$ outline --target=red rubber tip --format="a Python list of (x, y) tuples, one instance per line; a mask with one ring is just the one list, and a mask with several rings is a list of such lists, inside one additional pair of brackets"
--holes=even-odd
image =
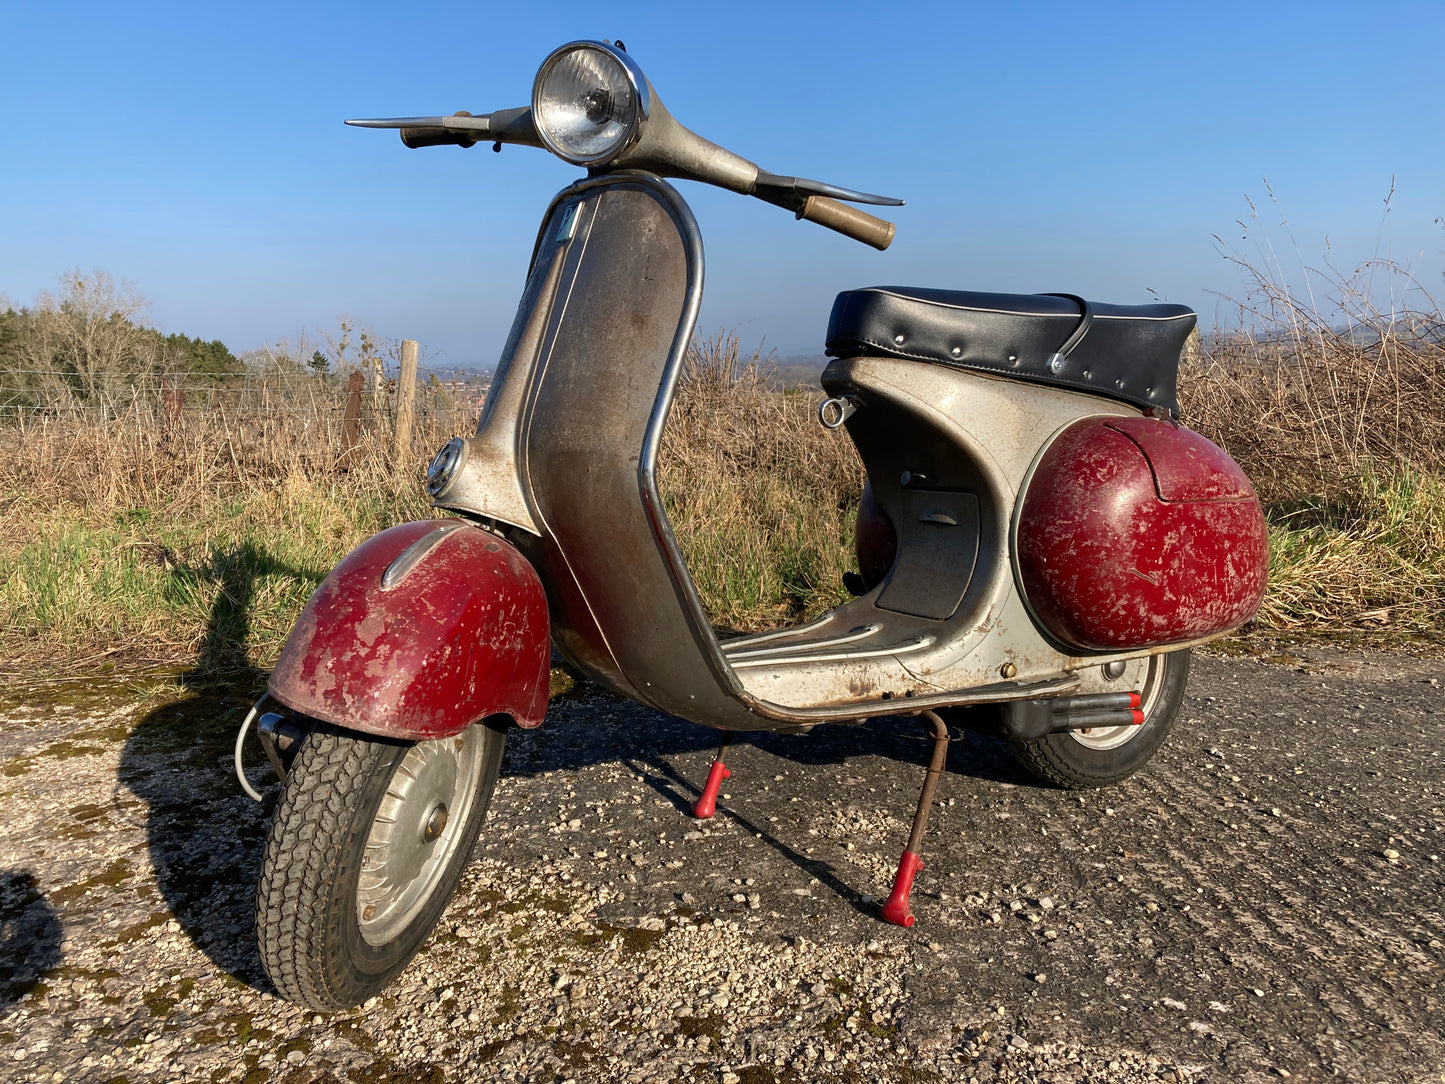
[(721, 782), (731, 776), (730, 771), (721, 760), (715, 760), (712, 765), (708, 777), (701, 794), (693, 809), (693, 817), (700, 819), (709, 819), (715, 814), (717, 797)]
[(1132, 710), (1132, 721), (1133, 725), (1141, 725), (1145, 719), (1144, 713), (1136, 708), (1137, 709)]
[(1130, 698), (1129, 707), (1136, 709), (1141, 707), (1142, 701), (1141, 693), (1136, 691), (1129, 694)]
[(905, 850), (902, 854), (891, 893), (881, 909), (881, 917), (889, 923), (907, 928), (914, 926), (915, 918), (910, 907), (910, 897), (916, 873), (924, 867), (921, 855)]

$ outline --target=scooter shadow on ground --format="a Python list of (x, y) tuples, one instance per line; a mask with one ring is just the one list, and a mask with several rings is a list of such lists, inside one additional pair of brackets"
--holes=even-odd
[(58, 966), (62, 958), (61, 944), (64, 932), (59, 915), (40, 889), (34, 875), (26, 870), (0, 869), (0, 962), (0, 1010), (19, 1001)]
[[(147, 844), (155, 881), (165, 905), (186, 935), (216, 966), (253, 987), (268, 987), (250, 931), (253, 920), (253, 887), (274, 787), (268, 791), (268, 806), (260, 810), (240, 793), (230, 766), (235, 733), (246, 711), (265, 688), (267, 673), (252, 664), (246, 651), (250, 609), (258, 578), (269, 576), (320, 577), (277, 563), (249, 542), (215, 558), (207, 569), (176, 567), (178, 580), (211, 581), (218, 588), (195, 664), (173, 679), (189, 694), (148, 711), (133, 729), (122, 752), (118, 783), (147, 802)], [(503, 776), (531, 777), (547, 771), (577, 770), (600, 763), (629, 763), (682, 816), (689, 816), (702, 779), (718, 739), (717, 732), (629, 703), (584, 682), (579, 695), (559, 699), (539, 729), (512, 733)], [(930, 744), (920, 723), (911, 719), (890, 716), (858, 726), (824, 726), (803, 737), (760, 732), (741, 735), (732, 756), (747, 757), (742, 747), (752, 745), (806, 770), (876, 755), (918, 766), (920, 783)], [(950, 771), (1013, 785), (1030, 783), (996, 743), (954, 742)], [(741, 826), (864, 912), (858, 893), (817, 862), (734, 811), (724, 811)], [(260, 762), (260, 750), (252, 749), (247, 761)], [(696, 772), (683, 765), (695, 756)]]
[[(512, 732), (502, 777), (531, 777), (548, 771), (577, 771), (598, 763), (618, 763), (628, 768), (681, 818), (689, 821), (719, 739), (719, 733), (636, 705), (585, 684), (578, 693), (557, 703), (541, 729)], [(823, 725), (802, 736), (761, 731), (740, 733), (725, 757), (736, 770), (732, 786), (742, 794), (771, 781), (772, 766), (750, 781), (746, 765), (754, 759), (753, 748), (794, 766), (789, 777), (805, 790), (807, 772), (880, 758), (905, 768), (906, 785), (922, 782), (933, 744), (921, 720), (889, 715), (851, 726)], [(1001, 740), (953, 729), (946, 775), (991, 783), (1038, 788), (1040, 784), (1020, 768)], [(877, 909), (858, 888), (839, 877), (834, 865), (803, 852), (739, 810), (740, 803), (719, 807), (715, 817), (726, 818), (829, 889), (861, 915), (876, 916)], [(829, 783), (829, 802), (849, 793)]]
[(246, 648), (252, 601), (258, 579), (273, 575), (317, 580), (321, 577), (277, 563), (249, 541), (214, 556), (208, 566), (171, 568), (178, 587), (215, 585), (216, 594), (194, 666), (172, 678), (187, 694), (154, 708), (140, 718), (124, 744), (117, 784), (147, 802), (146, 829), (149, 858), (163, 903), (188, 938), (219, 968), (255, 988), (266, 984), (252, 935), (255, 873), (264, 837), (264, 813), (240, 792), (230, 763), (235, 735), (245, 712), (265, 688), (267, 674), (250, 663)]
[[(584, 682), (575, 693), (554, 701), (543, 726), (531, 731), (513, 730), (502, 772), (504, 777), (551, 771), (578, 770), (600, 762), (638, 761), (662, 767), (660, 756), (697, 755), (696, 778), (703, 780), (722, 733), (645, 708)], [(905, 716), (880, 716), (856, 725), (822, 724), (804, 735), (752, 730), (738, 733), (728, 758), (730, 764), (749, 745), (805, 769), (840, 765), (855, 759), (876, 757), (917, 766), (920, 784), (932, 750), (932, 740), (923, 721)], [(995, 783), (1036, 788), (1041, 784), (1020, 767), (1001, 740), (963, 731), (950, 720), (951, 743), (946, 774)], [(700, 785), (689, 781), (687, 769), (674, 759), (671, 769), (682, 772), (673, 787), (658, 792), (682, 813), (690, 813)]]

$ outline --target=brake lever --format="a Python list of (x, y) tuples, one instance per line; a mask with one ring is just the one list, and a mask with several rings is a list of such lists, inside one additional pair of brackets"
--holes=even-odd
[(350, 126), (378, 129), (427, 128), (442, 128), (446, 130), (486, 136), (490, 134), (492, 125), (492, 114), (474, 116), (464, 111), (459, 112), (446, 116), (391, 118), (348, 119), (343, 122)]
[(822, 196), (841, 201), (881, 206), (904, 206), (904, 200), (867, 193), (805, 178), (776, 175), (760, 170), (756, 180), (753, 195), (773, 204), (796, 212), (801, 208), (809, 196)]
[(344, 122), (352, 126), (377, 129), (438, 129), (470, 138), (474, 142), (510, 143), (538, 147), (542, 146), (529, 107), (519, 107), (474, 116), (462, 110), (448, 116), (349, 119)]

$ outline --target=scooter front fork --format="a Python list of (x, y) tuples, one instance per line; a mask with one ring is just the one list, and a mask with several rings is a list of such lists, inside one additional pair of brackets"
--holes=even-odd
[(925, 867), (921, 856), (921, 846), (938, 780), (945, 766), (949, 739), (947, 727), (940, 717), (932, 711), (926, 711), (921, 714), (930, 724), (934, 741), (932, 756), (920, 796), (909, 839), (901, 858), (890, 895), (881, 908), (881, 916), (885, 921), (908, 928), (914, 925), (915, 919), (910, 906), (910, 897), (916, 873)]
[(692, 811), (694, 817), (700, 819), (709, 819), (715, 814), (717, 796), (722, 781), (730, 777), (731, 773), (724, 763), (724, 754), (732, 742), (734, 736), (732, 731), (726, 731), (717, 752), (701, 794)]

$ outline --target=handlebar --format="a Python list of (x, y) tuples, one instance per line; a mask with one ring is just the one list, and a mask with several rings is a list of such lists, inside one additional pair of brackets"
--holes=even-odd
[(478, 141), (475, 135), (467, 133), (450, 131), (445, 128), (430, 126), (400, 128), (401, 141), (409, 148), (416, 149), (435, 146), (452, 145), (463, 147), (471, 147)]
[[(775, 175), (682, 127), (655, 101), (649, 134), (638, 146), (610, 163), (611, 168), (643, 169), (664, 176), (702, 181), (758, 198), (795, 213), (797, 219), (805, 219), (880, 250), (888, 248), (895, 236), (895, 225), (840, 201), (899, 206), (903, 201), (859, 192), (804, 178)], [(468, 148), (482, 142), (543, 146), (530, 108), (524, 107), (477, 115), (461, 112), (443, 116), (350, 120), (345, 123), (361, 127), (398, 129), (403, 143), (410, 148), (453, 146)]]
[(894, 237), (896, 229), (894, 224), (829, 197), (810, 195), (804, 201), (803, 205), (796, 213), (796, 218), (811, 221), (880, 250), (887, 249)]

